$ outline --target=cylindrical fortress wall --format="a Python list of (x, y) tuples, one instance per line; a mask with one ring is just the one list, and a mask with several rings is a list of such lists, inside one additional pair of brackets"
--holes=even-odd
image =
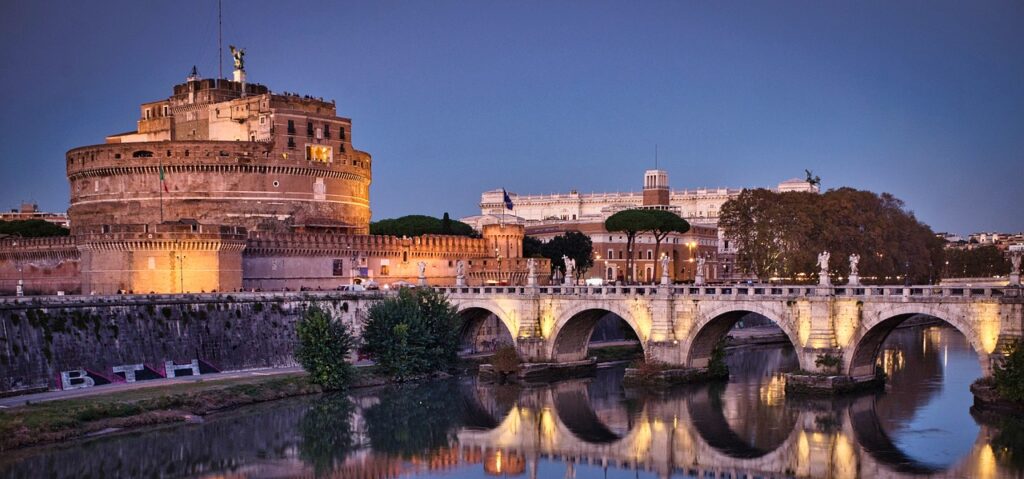
[(251, 230), (284, 232), (306, 226), (330, 229), (338, 233), (366, 234), (370, 220), (369, 189), (372, 176), (370, 155), (359, 150), (336, 156), (331, 162), (309, 161), (300, 150), (278, 151), (271, 142), (167, 141), (107, 144), (71, 149), (66, 156), (71, 195), (69, 214), (74, 235), (101, 225), (134, 224), (152, 224), (190, 218), (201, 223), (244, 227)]

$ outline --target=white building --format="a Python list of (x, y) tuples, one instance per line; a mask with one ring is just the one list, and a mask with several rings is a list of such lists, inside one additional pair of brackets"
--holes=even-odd
[[(483, 225), (501, 221), (530, 225), (564, 221), (602, 221), (615, 212), (626, 209), (644, 206), (644, 191), (605, 193), (580, 193), (575, 190), (565, 193), (530, 195), (507, 192), (513, 204), (513, 210), (507, 209), (503, 200), (503, 189), (485, 191), (481, 196), (480, 214), (460, 219), (479, 230)], [(692, 224), (717, 227), (720, 209), (725, 202), (738, 196), (743, 190), (738, 188), (706, 188), (671, 190), (668, 186), (667, 172), (660, 170), (645, 171), (644, 185), (657, 180), (659, 189), (668, 189), (668, 207)], [(781, 183), (773, 190), (782, 192), (795, 191), (818, 192), (818, 187), (803, 180), (794, 178)], [(735, 251), (720, 234), (719, 253), (734, 253)], [(650, 195), (652, 188), (645, 188)]]

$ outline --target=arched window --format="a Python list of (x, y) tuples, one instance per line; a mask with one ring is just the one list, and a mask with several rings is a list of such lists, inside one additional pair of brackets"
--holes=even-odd
[(135, 158), (144, 158), (153, 157), (153, 153), (152, 151), (144, 150), (139, 150), (134, 152), (133, 151), (132, 157)]
[(653, 258), (653, 251), (651, 250), (647, 250), (647, 258), (648, 260), (652, 260)]

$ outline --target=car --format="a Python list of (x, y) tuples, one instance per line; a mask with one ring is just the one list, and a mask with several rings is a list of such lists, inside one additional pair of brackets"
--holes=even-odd
[(337, 287), (337, 291), (350, 292), (363, 292), (367, 290), (363, 285), (357, 284), (349, 284), (347, 285), (341, 285)]

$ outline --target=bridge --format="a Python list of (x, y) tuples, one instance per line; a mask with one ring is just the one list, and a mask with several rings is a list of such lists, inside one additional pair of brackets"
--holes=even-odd
[(539, 459), (552, 459), (567, 463), (569, 468), (587, 465), (614, 469), (635, 469), (651, 472), (660, 477), (747, 477), (782, 478), (826, 477), (835, 478), (877, 477), (996, 478), (1004, 474), (988, 441), (993, 431), (983, 424), (970, 452), (950, 465), (938, 465), (919, 462), (899, 449), (881, 426), (872, 394), (841, 401), (819, 400), (797, 407), (773, 403), (782, 396), (773, 383), (760, 386), (761, 407), (783, 408), (772, 425), (773, 434), (756, 435), (758, 444), (749, 443), (750, 437), (735, 431), (723, 412), (722, 393), (707, 385), (694, 387), (683, 396), (634, 397), (634, 413), (624, 414), (596, 407), (590, 399), (586, 380), (559, 382), (547, 388), (523, 391), (513, 405), (504, 403), (485, 387), (462, 393), (476, 400), (478, 424), (469, 424), (456, 434), (460, 447), (502, 453), (507, 462), (524, 463), (528, 477), (536, 478)]
[(706, 368), (715, 346), (742, 317), (752, 312), (769, 319), (781, 328), (797, 351), (801, 368), (808, 371), (833, 372), (815, 362), (825, 354), (840, 358), (839, 372), (854, 378), (874, 377), (877, 352), (888, 334), (906, 319), (922, 314), (940, 319), (963, 333), (979, 356), (983, 373), (990, 374), (993, 360), (1000, 356), (1006, 346), (1024, 335), (1024, 296), (1020, 287), (916, 286), (865, 286), (847, 287), (759, 284), (736, 285), (584, 286), (494, 286), (441, 288), (467, 321), (468, 327), (494, 314), (509, 331), (519, 355), (530, 362), (562, 363), (586, 359), (589, 337), (599, 319), (610, 312), (618, 316), (635, 331), (648, 358), (684, 368)]

